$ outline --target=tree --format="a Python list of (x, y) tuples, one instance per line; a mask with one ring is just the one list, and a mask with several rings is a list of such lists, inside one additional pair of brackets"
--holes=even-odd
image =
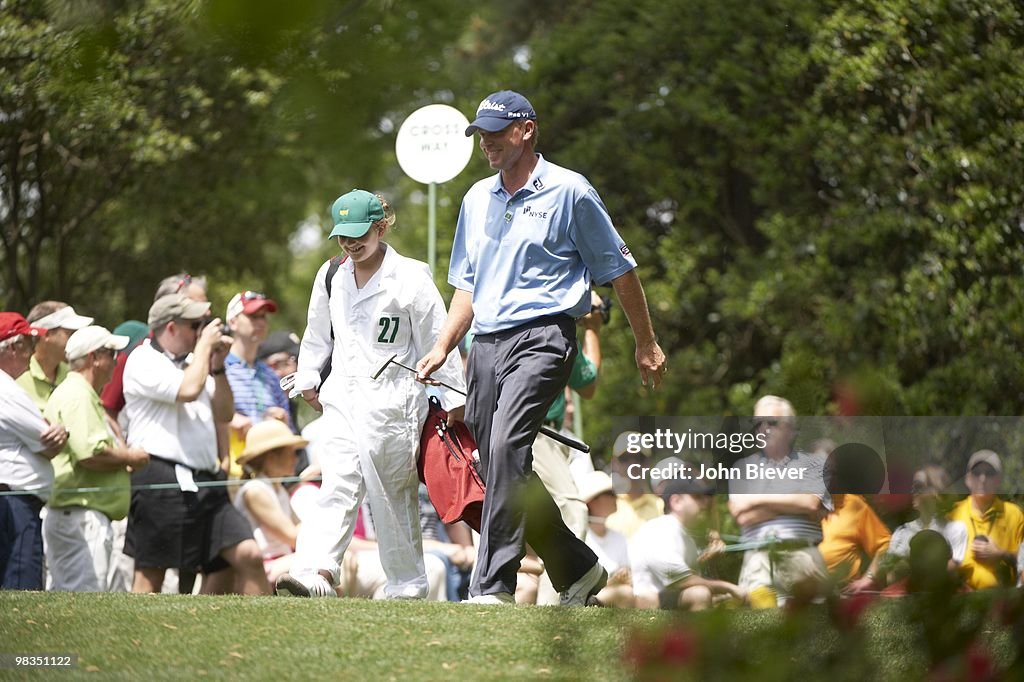
[(158, 278), (181, 269), (210, 273), (224, 288), (241, 279), (252, 287), (271, 285), (288, 266), (287, 239), (300, 219), (325, 207), (341, 188), (372, 184), (385, 176), (378, 162), (388, 143), (377, 127), (383, 113), (418, 87), (430, 87), (439, 53), (459, 27), (446, 3), (352, 2), (340, 6), (323, 0), (286, 8), (279, 3), (230, 0), (184, 3), (171, 1), (66, 3), (25, 0), (3, 2), (0, 24), (5, 39), (0, 50), (0, 230), (4, 238), (2, 307), (23, 310), (43, 297), (70, 300), (109, 324), (144, 314)]
[(639, 264), (663, 346), (670, 352), (672, 372), (664, 391), (642, 391), (632, 364), (632, 344), (621, 316), (608, 334), (603, 388), (586, 407), (599, 446), (611, 437), (611, 414), (747, 414), (757, 396), (769, 392), (788, 396), (805, 415), (836, 412), (842, 395), (860, 412), (879, 414), (1016, 414), (1024, 392), (1024, 373), (1009, 359), (1021, 336), (1021, 299), (1013, 293), (1023, 267), (1021, 207), (1022, 16), (1015, 3), (880, 2), (838, 3), (778, 0), (763, 3), (599, 0), (572, 5), (556, 23), (541, 23), (518, 50), (510, 48), (490, 85), (498, 81), (526, 92), (540, 113), (541, 149), (551, 160), (583, 172), (598, 188)]

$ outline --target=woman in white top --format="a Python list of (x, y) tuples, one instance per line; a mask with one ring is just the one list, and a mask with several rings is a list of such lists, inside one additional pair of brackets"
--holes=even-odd
[(247, 434), (245, 449), (237, 460), (251, 478), (242, 485), (234, 499), (234, 504), (249, 521), (253, 529), (254, 537), (262, 553), (268, 581), (272, 584), (290, 569), (299, 528), (298, 523), (292, 511), (287, 490), (277, 479), (293, 476), (297, 458), (296, 450), (307, 445), (308, 441), (292, 433), (286, 424), (278, 420), (266, 420), (254, 425)]
[(967, 545), (967, 529), (962, 522), (948, 520), (940, 504), (942, 493), (948, 489), (951, 483), (949, 476), (943, 469), (934, 465), (928, 465), (915, 472), (912, 483), (913, 505), (919, 514), (918, 518), (900, 526), (893, 532), (888, 551), (889, 556), (884, 563), (889, 565), (890, 583), (901, 578), (907, 569), (906, 562), (910, 554), (910, 542), (915, 535), (923, 530), (933, 530), (943, 535), (951, 549), (950, 570), (956, 570), (964, 558)]

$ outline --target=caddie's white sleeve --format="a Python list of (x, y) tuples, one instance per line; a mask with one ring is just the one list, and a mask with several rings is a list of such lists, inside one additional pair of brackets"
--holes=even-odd
[(294, 386), (291, 392), (291, 397), (297, 397), (304, 389), (318, 389), (320, 383), (320, 372), (333, 352), (333, 342), (331, 338), (331, 324), (329, 300), (324, 279), (331, 263), (329, 259), (318, 270), (312, 288), (307, 316), (307, 326), (301, 341)]
[[(447, 317), (447, 311), (443, 300), (425, 265), (422, 271), (421, 285), (417, 286), (413, 306), (413, 341), (416, 358), (422, 357), (432, 348), (444, 325)], [(432, 374), (432, 378), (439, 380), (465, 393), (466, 389), (465, 373), (457, 347), (450, 352), (444, 364)], [(455, 391), (439, 386), (442, 406), (447, 410), (464, 405), (466, 400), (464, 396)]]

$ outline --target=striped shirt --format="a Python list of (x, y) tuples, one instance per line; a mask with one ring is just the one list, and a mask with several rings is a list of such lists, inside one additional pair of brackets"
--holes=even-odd
[[(796, 469), (802, 471), (803, 476), (797, 479), (755, 480), (730, 481), (730, 494), (813, 494), (817, 496), (826, 510), (832, 511), (834, 507), (824, 481), (824, 459), (801, 452), (794, 452), (778, 462), (769, 458), (762, 451), (736, 461), (733, 466), (745, 471), (748, 464), (779, 469)], [(767, 521), (742, 528), (741, 535), (744, 541), (765, 540), (773, 537), (780, 540), (804, 540), (814, 544), (820, 543), (823, 536), (820, 522), (801, 515), (780, 515)]]
[(279, 384), (279, 379), (271, 367), (264, 362), (257, 360), (255, 365), (250, 365), (233, 353), (229, 353), (225, 361), (226, 375), (234, 395), (234, 408), (236, 412), (252, 418), (254, 422), (262, 421), (268, 408), (276, 406), (282, 408), (290, 415), (289, 401)]

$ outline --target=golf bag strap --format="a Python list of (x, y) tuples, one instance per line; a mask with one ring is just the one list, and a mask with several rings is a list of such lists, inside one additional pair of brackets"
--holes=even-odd
[[(342, 263), (347, 259), (347, 254), (335, 256), (330, 259), (330, 264), (325, 276), (325, 285), (328, 301), (329, 303), (332, 292), (333, 279)], [(321, 386), (331, 372), (332, 366), (332, 359), (330, 355), (320, 372), (321, 382)], [(330, 331), (330, 338), (333, 344), (335, 337), (333, 326), (333, 322), (331, 322)]]

